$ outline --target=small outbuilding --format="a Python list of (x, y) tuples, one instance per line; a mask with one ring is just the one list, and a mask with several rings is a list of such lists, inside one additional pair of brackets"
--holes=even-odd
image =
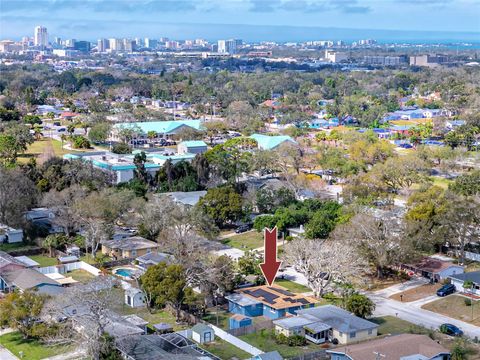
[(131, 287), (125, 290), (125, 304), (133, 308), (138, 307), (142, 307), (146, 305), (145, 294), (140, 289), (133, 287)]
[(229, 328), (231, 329), (235, 329), (252, 325), (252, 319), (249, 317), (240, 314), (236, 314), (229, 318)]
[(173, 326), (167, 323), (157, 323), (159, 324), (154, 324), (153, 327), (155, 330), (155, 332), (160, 334), (169, 333), (173, 332)]
[(210, 326), (200, 323), (192, 327), (191, 331), (192, 333), (192, 339), (198, 343), (201, 344), (205, 343), (209, 343), (213, 341), (215, 337), (214, 330)]

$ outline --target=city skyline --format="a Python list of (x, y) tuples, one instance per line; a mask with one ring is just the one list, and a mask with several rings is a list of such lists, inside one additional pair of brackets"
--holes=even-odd
[[(352, 0), (334, 1), (328, 0), (289, 1), (252, 0), (202, 1), (178, 0), (149, 1), (145, 0), (134, 1), (118, 0), (114, 1), (92, 0), (83, 2), (60, 0), (28, 1), (4, 0), (0, 3), (1, 37), (17, 39), (32, 33), (25, 29), (40, 25), (46, 26), (52, 36), (75, 37), (92, 41), (102, 37), (156, 37), (165, 36), (178, 39), (203, 37), (209, 40), (234, 37), (241, 37), (248, 41), (270, 40), (275, 41), (303, 41), (323, 37), (350, 40), (354, 37), (375, 37), (384, 42), (402, 40), (414, 41), (431, 40), (478, 41), (480, 4), (479, 0), (442, 0), (428, 1), (370, 0), (362, 1)], [(131, 20), (132, 13), (139, 21)], [(78, 16), (81, 9), (82, 18)]]

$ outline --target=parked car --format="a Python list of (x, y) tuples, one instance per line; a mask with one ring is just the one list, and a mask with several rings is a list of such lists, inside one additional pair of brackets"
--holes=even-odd
[(250, 225), (246, 224), (244, 224), (239, 226), (235, 229), (235, 233), (240, 234), (238, 233), (243, 233), (250, 230)]
[(440, 326), (440, 332), (451, 336), (456, 336), (460, 337), (464, 335), (463, 331), (456, 326), (452, 324), (445, 323)]
[(456, 291), (455, 286), (452, 284), (446, 284), (436, 291), (437, 296), (444, 297), (453, 293)]

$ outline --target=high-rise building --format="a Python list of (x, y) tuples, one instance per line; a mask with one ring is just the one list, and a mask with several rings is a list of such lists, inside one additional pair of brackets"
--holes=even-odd
[(179, 43), (176, 41), (168, 41), (165, 43), (165, 47), (168, 49), (177, 49), (179, 47)]
[(124, 38), (123, 41), (123, 45), (122, 43), (123, 49), (124, 51), (131, 52), (134, 50), (134, 42), (133, 40)]
[(228, 40), (218, 40), (218, 52), (221, 53), (235, 54), (237, 50), (237, 46), (238, 42), (241, 42), (241, 40), (230, 39)]
[(75, 41), (74, 46), (74, 50), (77, 50), (84, 53), (89, 53), (91, 49), (91, 43), (88, 41)]
[(123, 41), (120, 39), (113, 38), (109, 39), (109, 49), (112, 51), (122, 51), (123, 49)]
[(105, 52), (108, 48), (109, 50), (109, 39), (99, 39), (97, 42), (97, 52)]
[(44, 47), (48, 46), (48, 35), (47, 28), (42, 26), (36, 26), (34, 30), (34, 45)]
[(74, 48), (75, 47), (76, 39), (66, 39), (64, 42), (65, 47), (72, 48)]
[(158, 41), (150, 38), (145, 38), (145, 44), (144, 44), (146, 48), (151, 49), (156, 49), (158, 46)]
[(139, 48), (145, 47), (144, 46), (144, 39), (140, 38), (136, 37), (138, 38), (135, 38), (135, 42), (137, 50)]

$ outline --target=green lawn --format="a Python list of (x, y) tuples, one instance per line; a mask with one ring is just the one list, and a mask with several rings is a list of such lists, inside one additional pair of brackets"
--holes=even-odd
[(239, 234), (223, 240), (223, 243), (229, 246), (240, 249), (245, 250), (251, 250), (265, 246), (264, 244), (263, 234), (255, 231), (250, 231), (245, 233)]
[(378, 333), (380, 335), (392, 334), (393, 335), (405, 333), (428, 333), (429, 330), (425, 328), (419, 326), (393, 316), (385, 316), (369, 319), (373, 322), (379, 324)]
[(73, 350), (73, 346), (46, 346), (34, 340), (24, 340), (18, 331), (0, 336), (0, 344), (3, 346), (15, 355), (19, 357), (19, 353), (23, 351), (23, 359), (32, 360), (38, 360), (65, 353)]
[(309, 342), (307, 342), (307, 345), (299, 347), (293, 347), (286, 345), (280, 345), (275, 342), (275, 336), (273, 330), (262, 330), (262, 331), (246, 335), (238, 336), (243, 340), (265, 352), (277, 350), (284, 358), (293, 357), (301, 355), (307, 353), (322, 349), (319, 346)]
[(82, 256), (81, 255), (80, 260), (88, 264), (89, 264), (93, 265), (97, 263), (96, 262), (95, 258), (90, 254), (86, 254)]
[(233, 314), (229, 313), (225, 310), (219, 307), (218, 310), (218, 324), (217, 321), (217, 311), (214, 307), (206, 310), (206, 314), (202, 317), (202, 319), (225, 330), (228, 330), (229, 326), (229, 319)]
[(65, 276), (69, 277), (69, 276), (73, 278), (75, 280), (84, 283), (88, 282), (95, 278), (95, 276), (84, 270), (80, 269), (78, 269), (65, 274)]
[(465, 303), (465, 297), (457, 295), (450, 295), (426, 304), (422, 306), (422, 308), (431, 311), (435, 312), (463, 321), (470, 323), (477, 326), (480, 326), (480, 301), (473, 301), (472, 304), (474, 305), (467, 306)]
[(1, 243), (0, 246), (0, 251), (6, 251), (6, 252), (14, 250), (18, 250), (23, 249), (21, 250), (35, 248), (38, 246), (28, 245), (24, 244), (26, 243), (21, 242), (19, 243), (10, 243), (12, 244), (6, 243)]
[(58, 157), (62, 157), (64, 154), (75, 152), (67, 149), (62, 148), (62, 142), (57, 140), (45, 137), (32, 143), (24, 153), (19, 155), (18, 160), (21, 163), (27, 163), (31, 157), (39, 158), (45, 152), (51, 153)]
[(223, 360), (240, 359), (247, 359), (251, 358), (251, 355), (247, 353), (233, 345), (217, 337), (212, 343), (206, 344), (202, 344), (201, 347), (213, 354), (217, 356)]
[(310, 292), (313, 291), (309, 288), (305, 286), (286, 279), (282, 279), (276, 278), (274, 284), (281, 286), (292, 292), (297, 293), (301, 293)]
[(41, 255), (29, 255), (31, 256), (27, 256), (41, 265), (39, 266), (42, 267), (53, 266), (58, 264), (58, 262), (56, 258), (51, 258), (47, 256)]

